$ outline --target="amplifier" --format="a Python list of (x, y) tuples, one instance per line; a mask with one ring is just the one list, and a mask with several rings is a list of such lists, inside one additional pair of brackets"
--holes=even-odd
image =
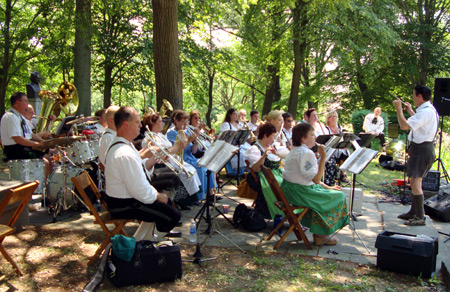
[(422, 183), (422, 188), (423, 190), (434, 191), (439, 191), (440, 185), (440, 172), (435, 170), (430, 170), (427, 175), (427, 176), (423, 178)]
[(434, 196), (428, 199), (424, 202), (424, 207), (425, 213), (434, 219), (441, 220), (439, 221), (446, 222), (450, 222), (450, 194), (444, 194), (446, 193), (443, 194)]

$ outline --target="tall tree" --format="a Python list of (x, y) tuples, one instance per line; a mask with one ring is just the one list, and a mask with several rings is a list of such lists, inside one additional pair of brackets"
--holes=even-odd
[(79, 105), (77, 113), (89, 116), (91, 113), (91, 38), (92, 34), (91, 29), (91, 0), (76, 0), (75, 23), (76, 30), (75, 35), (74, 60), (74, 84), (78, 90), (79, 98)]
[[(0, 116), (5, 112), (5, 100), (8, 86), (11, 80), (28, 61), (39, 55), (39, 39), (42, 37), (38, 28), (38, 24), (42, 14), (47, 8), (47, 2), (31, 1), (17, 1), (7, 0), (0, 4), (0, 19), (2, 35), (3, 39), (0, 43), (2, 48), (0, 74)], [(15, 89), (12, 91), (17, 91), (21, 89)], [(26, 83), (22, 85), (24, 89)]]
[(153, 14), (153, 24), (154, 56), (155, 76), (157, 103), (158, 108), (162, 105), (163, 99), (167, 99), (171, 103), (175, 109), (183, 109), (182, 78), (182, 72), (179, 53), (178, 34), (178, 0), (152, 0)]

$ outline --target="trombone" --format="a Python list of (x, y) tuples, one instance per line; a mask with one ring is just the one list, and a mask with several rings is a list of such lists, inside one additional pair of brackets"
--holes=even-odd
[[(145, 138), (152, 144), (160, 149), (160, 151), (155, 151), (151, 146), (153, 145), (148, 145), (151, 152), (158, 160), (163, 162), (168, 168), (176, 174), (180, 176), (181, 172), (185, 173), (189, 180), (193, 177), (194, 173), (187, 170), (181, 162), (177, 160), (174, 156), (170, 154), (169, 150), (158, 143), (156, 140), (155, 134), (151, 132), (147, 125), (147, 130), (145, 133)], [(168, 158), (167, 160), (164, 158)]]

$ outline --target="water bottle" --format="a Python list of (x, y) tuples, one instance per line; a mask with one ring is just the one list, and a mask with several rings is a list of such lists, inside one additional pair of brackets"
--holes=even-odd
[(195, 243), (197, 242), (197, 235), (196, 224), (194, 220), (191, 221), (190, 230), (190, 242)]
[[(273, 229), (274, 229), (279, 225), (282, 220), (282, 216), (280, 214), (276, 214), (274, 218), (273, 225)], [(282, 231), (282, 226), (278, 229), (277, 233), (280, 235), (281, 235)]]

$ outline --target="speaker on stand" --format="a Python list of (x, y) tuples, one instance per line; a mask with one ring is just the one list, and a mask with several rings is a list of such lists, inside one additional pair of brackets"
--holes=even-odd
[(435, 80), (434, 95), (433, 104), (441, 119), (440, 127), (439, 150), (439, 154), (436, 160), (438, 163), (438, 172), (440, 171), (440, 167), (442, 167), (442, 173), (444, 178), (445, 178), (448, 184), (450, 178), (444, 163), (441, 158), (442, 136), (444, 117), (450, 115), (450, 78), (436, 78)]

